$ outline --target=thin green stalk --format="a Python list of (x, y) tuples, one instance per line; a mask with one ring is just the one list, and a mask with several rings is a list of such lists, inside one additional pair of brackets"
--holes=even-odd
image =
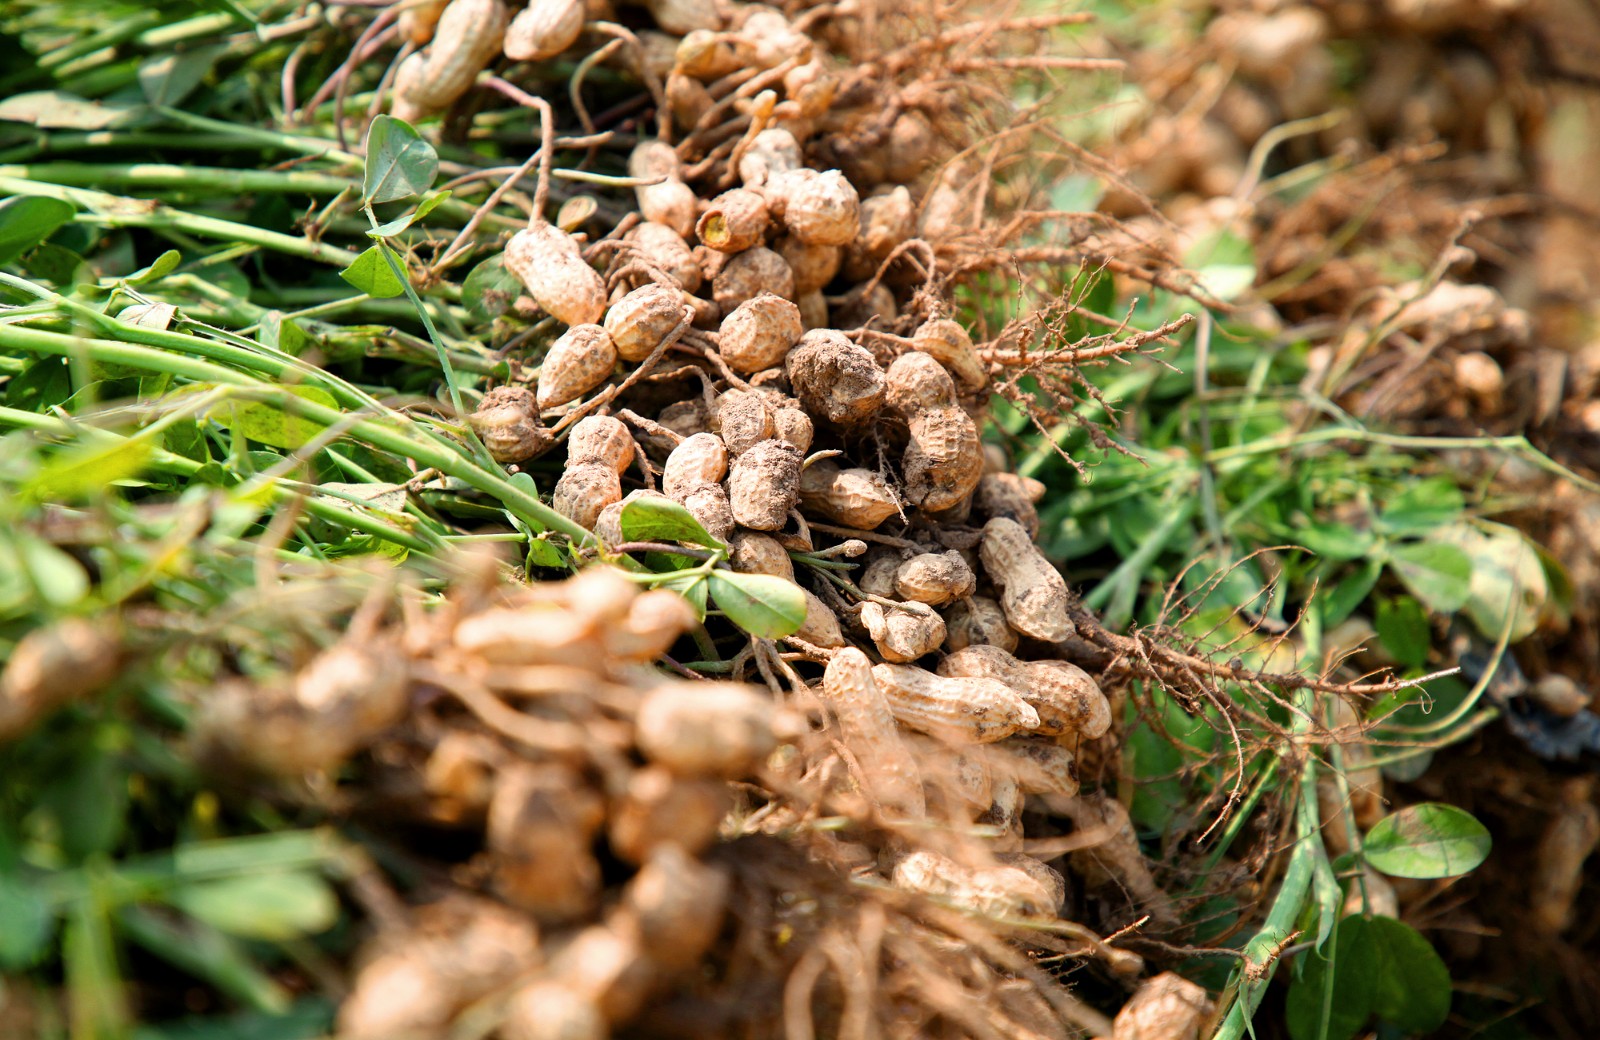
[(149, 163), (115, 164), (52, 162), (50, 163), (0, 165), (0, 176), (77, 187), (175, 188), (190, 191), (235, 195), (245, 192), (274, 192), (320, 194), (336, 194), (354, 186), (349, 178), (311, 172), (237, 169)]
[[(75, 337), (14, 326), (0, 326), (0, 349), (18, 350), (40, 355), (90, 359), (152, 371), (165, 372), (182, 378), (236, 387), (239, 397), (263, 401), (325, 427), (349, 421), (350, 415), (297, 396), (282, 388), (216, 364), (132, 344)], [(525, 522), (559, 532), (575, 540), (592, 539), (592, 534), (508, 479), (496, 468), (493, 472), (460, 453), (414, 432), (414, 422), (401, 426), (373, 419), (360, 419), (351, 425), (351, 436), (381, 449), (419, 462), (495, 498)]]
[(0, 193), (58, 198), (88, 210), (88, 214), (78, 214), (77, 221), (109, 227), (135, 227), (178, 230), (206, 238), (232, 242), (248, 242), (272, 251), (345, 267), (355, 262), (356, 254), (338, 247), (245, 224), (186, 212), (167, 205), (93, 190), (32, 181), (14, 176), (0, 176)]

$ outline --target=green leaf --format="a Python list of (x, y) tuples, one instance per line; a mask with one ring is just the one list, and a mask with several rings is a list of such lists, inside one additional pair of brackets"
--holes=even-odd
[(7, 263), (46, 240), (58, 229), (73, 219), (76, 209), (72, 204), (62, 200), (40, 196), (17, 196), (0, 201), (0, 264)]
[(477, 320), (487, 322), (505, 313), (524, 289), (520, 280), (505, 267), (503, 255), (496, 255), (475, 266), (465, 279), (462, 286), (462, 299), (470, 315)]
[(1407, 589), (1433, 611), (1446, 614), (1457, 612), (1466, 604), (1471, 591), (1472, 561), (1461, 548), (1437, 542), (1419, 542), (1399, 545), (1390, 549), (1388, 562)]
[(247, 938), (277, 941), (297, 939), (325, 931), (335, 923), (339, 912), (337, 899), (331, 887), (320, 875), (305, 870), (241, 876), (186, 885), (171, 893), (172, 902), (187, 913), (225, 933)]
[(19, 559), (23, 564), (40, 598), (51, 605), (60, 608), (68, 608), (77, 604), (88, 594), (90, 582), (84, 567), (73, 557), (53, 544), (24, 530), (16, 532), (15, 548)]
[(1492, 843), (1488, 830), (1467, 811), (1441, 803), (1422, 803), (1399, 811), (1380, 820), (1367, 834), (1364, 845), (1365, 859), (1374, 869), (1394, 877), (1429, 879), (1452, 877), (1471, 872), (1487, 858)]
[(1370, 531), (1360, 530), (1350, 525), (1331, 521), (1307, 523), (1294, 531), (1292, 538), (1304, 547), (1320, 556), (1335, 560), (1346, 560), (1359, 559), (1369, 555), (1376, 541)]
[[(226, 401), (210, 409), (206, 416), (223, 427), (254, 441), (274, 447), (295, 450), (322, 433), (323, 428), (320, 424), (290, 413), (274, 403)], [(337, 403), (329, 393), (317, 387), (305, 386), (287, 386), (280, 388), (292, 395), (329, 408), (337, 408)]]
[(1299, 974), (1291, 984), (1287, 995), (1285, 1023), (1293, 1040), (1350, 1040), (1363, 1026), (1372, 1012), (1373, 959), (1362, 952), (1367, 922), (1357, 916), (1341, 920), (1323, 954), (1311, 949), (1303, 954)]
[(176, 105), (191, 93), (205, 78), (217, 60), (227, 49), (225, 44), (163, 54), (142, 62), (136, 71), (139, 85), (147, 101), (153, 106)]
[(423, 218), (452, 194), (448, 189), (431, 193), (413, 210), (393, 220), (384, 223), (366, 232), (369, 238), (379, 239), (391, 237), (402, 232)]
[(109, 852), (116, 847), (125, 832), (129, 797), (126, 772), (117, 747), (115, 734), (102, 730), (91, 737), (85, 734), (78, 737), (85, 745), (50, 782), (40, 797), (40, 802), (55, 819), (62, 851), (70, 862), (80, 862), (90, 856)]
[(284, 313), (276, 310), (270, 310), (261, 317), (256, 338), (264, 345), (294, 356), (300, 356), (314, 341), (294, 319), (286, 317)]
[(1408, 668), (1422, 667), (1431, 645), (1432, 635), (1427, 613), (1417, 599), (1407, 596), (1379, 599), (1376, 611), (1375, 628), (1383, 645), (1397, 662)]
[(663, 582), (661, 586), (678, 591), (695, 611), (697, 620), (704, 622), (708, 606), (708, 582), (703, 576), (682, 576)]
[(1472, 572), (1469, 597), (1465, 607), (1467, 614), (1484, 638), (1496, 640), (1510, 622), (1510, 642), (1517, 643), (1533, 633), (1541, 618), (1549, 592), (1545, 570), (1534, 547), (1521, 532), (1501, 524), (1485, 523), (1478, 525), (1459, 524), (1439, 533), (1440, 538), (1462, 549), (1472, 561)]
[(37, 501), (75, 500), (102, 494), (107, 486), (115, 481), (130, 477), (142, 469), (150, 454), (150, 446), (143, 441), (129, 440), (111, 444), (95, 443), (75, 446), (58, 454), (22, 487), (22, 495)]
[(566, 569), (567, 561), (560, 547), (546, 536), (535, 536), (528, 539), (525, 565), (530, 570), (536, 567), (543, 568)]
[(1412, 535), (1426, 533), (1455, 522), (1465, 509), (1464, 497), (1453, 479), (1446, 477), (1434, 477), (1407, 486), (1391, 500), (1378, 516), (1375, 526), (1383, 533), (1394, 535)]
[(156, 260), (146, 267), (122, 279), (123, 283), (132, 286), (142, 285), (159, 280), (177, 268), (181, 262), (181, 254), (176, 250), (165, 250)]
[(719, 549), (723, 548), (723, 544), (707, 532), (695, 517), (683, 506), (665, 499), (642, 497), (627, 503), (622, 510), (619, 526), (626, 541), (656, 541), (679, 542)]
[(363, 204), (377, 204), (421, 195), (431, 187), (438, 171), (438, 157), (433, 147), (408, 123), (387, 114), (376, 116), (369, 128), (366, 141), (366, 165), (363, 196)]
[(0, 969), (10, 972), (30, 967), (43, 955), (54, 932), (55, 922), (48, 902), (42, 893), (21, 878), (0, 874), (0, 922), (4, 922), (4, 927), (0, 927)]
[(1398, 1027), (1408, 1034), (1422, 1035), (1431, 1033), (1444, 1024), (1451, 1007), (1451, 982), (1448, 968), (1427, 940), (1413, 928), (1393, 918), (1378, 916), (1367, 921), (1363, 945), (1374, 964), (1373, 977), (1372, 1008), (1379, 1018)]
[(398, 261), (398, 256), (384, 244), (378, 243), (363, 251), (352, 264), (339, 274), (349, 284), (375, 298), (383, 299), (401, 296), (405, 291), (405, 284), (397, 277), (385, 256), (385, 250)]
[(751, 635), (762, 638), (775, 639), (792, 634), (805, 622), (808, 602), (799, 586), (781, 577), (720, 570), (713, 570), (708, 578), (710, 596), (720, 610), (737, 625)]
[(1256, 261), (1254, 249), (1249, 240), (1224, 226), (1196, 242), (1185, 254), (1183, 260), (1185, 266), (1196, 272), (1201, 287), (1220, 300), (1229, 301), (1241, 295), (1254, 284), (1256, 275)]
[(56, 357), (42, 357), (29, 362), (24, 370), (6, 383), (5, 401), (8, 407), (37, 412), (43, 412), (66, 401), (73, 394), (69, 359)]
[(1320, 604), (1324, 629), (1330, 629), (1346, 620), (1369, 596), (1382, 570), (1382, 560), (1371, 558), (1362, 563), (1356, 571), (1342, 579), (1320, 598)]

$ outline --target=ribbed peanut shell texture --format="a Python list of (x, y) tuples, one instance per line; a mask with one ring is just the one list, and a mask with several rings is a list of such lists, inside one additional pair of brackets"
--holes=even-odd
[(650, 283), (628, 293), (607, 310), (603, 324), (610, 335), (622, 360), (634, 363), (643, 362), (677, 326), (685, 320), (686, 312), (681, 291), (666, 285)]
[(873, 667), (873, 676), (883, 691), (897, 720), (907, 726), (954, 743), (990, 743), (1020, 731), (1031, 730), (1038, 725), (1038, 716), (1016, 691), (998, 680), (942, 677), (910, 665), (886, 664)]
[(665, 224), (646, 222), (633, 229), (626, 239), (644, 260), (674, 278), (686, 293), (697, 293), (703, 282), (703, 272), (687, 242), (674, 230)]
[(777, 746), (773, 731), (774, 709), (766, 691), (737, 683), (666, 683), (647, 694), (640, 705), (636, 721), (637, 742), (645, 757), (681, 776), (743, 777), (752, 770)]
[(713, 278), (713, 298), (724, 314), (730, 314), (739, 305), (764, 293), (772, 293), (792, 302), (796, 297), (793, 275), (785, 261), (776, 253), (763, 247), (757, 246), (728, 257)]
[(872, 530), (900, 511), (892, 490), (876, 472), (861, 468), (840, 469), (828, 461), (819, 461), (806, 468), (800, 475), (800, 498), (805, 507), (830, 521), (859, 530)]
[(505, 34), (504, 49), (506, 57), (514, 61), (538, 61), (553, 57), (570, 47), (582, 32), (586, 14), (583, 0), (531, 0), (530, 4), (513, 18)]
[(603, 327), (591, 324), (574, 326), (553, 343), (543, 361), (538, 379), (537, 400), (541, 410), (552, 408), (576, 400), (605, 381), (615, 369), (618, 359), (616, 347)]
[(857, 648), (840, 649), (827, 663), (820, 692), (838, 723), (843, 742), (863, 765), (863, 782), (869, 785), (873, 799), (890, 811), (914, 818), (921, 817), (925, 810), (920, 772), (915, 759), (901, 738), (890, 704), (876, 683), (869, 658)]
[(635, 449), (633, 438), (626, 425), (616, 418), (608, 416), (586, 416), (572, 427), (567, 443), (569, 464), (586, 463), (601, 463), (609, 466), (619, 474), (625, 471), (633, 461)]
[(599, 323), (605, 311), (606, 293), (604, 282), (600, 275), (584, 261), (575, 241), (561, 229), (537, 220), (533, 225), (516, 233), (508, 243), (504, 255), (505, 265), (522, 283), (536, 303), (559, 321), (572, 326)]
[(1025, 530), (1014, 521), (1006, 518), (994, 518), (985, 525), (980, 551), (981, 561), (990, 579), (1003, 590), (1000, 602), (1010, 626), (1019, 632), (1047, 642), (1058, 642), (1074, 634), (1075, 628), (1066, 612), (1070, 596), (1065, 581), (1036, 548)]
[(500, 54), (509, 19), (503, 0), (452, 0), (443, 12), (414, 75), (397, 82), (397, 97), (426, 114), (443, 109), (461, 97), (485, 68)]
[(768, 180), (767, 191), (770, 208), (779, 213), (789, 233), (806, 243), (824, 246), (843, 246), (854, 240), (860, 230), (860, 199), (854, 187), (839, 171), (817, 171), (801, 167)]
[(669, 455), (662, 470), (662, 487), (665, 494), (678, 500), (695, 486), (708, 483), (720, 483), (728, 472), (728, 452), (722, 441), (717, 435), (707, 432), (687, 437)]
[(551, 443), (550, 435), (539, 422), (536, 398), (532, 391), (520, 386), (501, 386), (488, 391), (469, 421), (497, 462), (512, 463), (524, 461), (544, 451)]
[(739, 304), (722, 321), (718, 336), (718, 350), (731, 369), (742, 374), (754, 373), (781, 364), (788, 352), (802, 337), (804, 329), (799, 308), (787, 299), (773, 293), (763, 292)]
[(716, 197), (699, 217), (694, 230), (700, 242), (711, 248), (726, 253), (736, 253), (763, 243), (769, 220), (766, 200), (759, 192), (741, 188), (731, 190)]
[(959, 552), (948, 551), (941, 554), (920, 554), (902, 564), (895, 577), (896, 593), (903, 599), (938, 606), (972, 595), (976, 588), (976, 577)]
[(1091, 740), (1104, 736), (1111, 729), (1112, 719), (1110, 704), (1096, 681), (1080, 667), (1069, 662), (1057, 660), (1041, 660), (1026, 663), (1024, 667), (1028, 682), (1026, 698), (1040, 716), (1039, 732), (1048, 735), (1076, 734)]
[(775, 415), (765, 396), (757, 391), (733, 389), (718, 397), (714, 425), (732, 455), (741, 455), (755, 446), (776, 436)]
[(618, 473), (610, 464), (597, 462), (568, 464), (552, 494), (552, 505), (560, 513), (586, 529), (593, 530), (604, 508), (621, 501), (622, 493)]

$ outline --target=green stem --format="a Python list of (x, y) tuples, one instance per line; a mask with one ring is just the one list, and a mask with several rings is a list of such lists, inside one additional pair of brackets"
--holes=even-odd
[(66, 162), (0, 165), (0, 177), (18, 178), (73, 187), (94, 188), (109, 186), (136, 188), (176, 188), (188, 191), (210, 191), (229, 195), (247, 192), (276, 192), (318, 194), (337, 194), (356, 185), (348, 178), (310, 172), (237, 169), (150, 163), (110, 164)]

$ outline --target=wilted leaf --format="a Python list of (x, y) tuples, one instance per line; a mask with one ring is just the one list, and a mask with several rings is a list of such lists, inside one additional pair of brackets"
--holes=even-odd
[[(209, 410), (207, 417), (235, 433), (257, 442), (294, 451), (320, 434), (324, 428), (319, 424), (292, 413), (273, 403), (252, 401), (226, 401)], [(287, 386), (280, 388), (286, 393), (329, 408), (336, 408), (336, 402), (330, 394), (320, 388), (308, 386)]]

